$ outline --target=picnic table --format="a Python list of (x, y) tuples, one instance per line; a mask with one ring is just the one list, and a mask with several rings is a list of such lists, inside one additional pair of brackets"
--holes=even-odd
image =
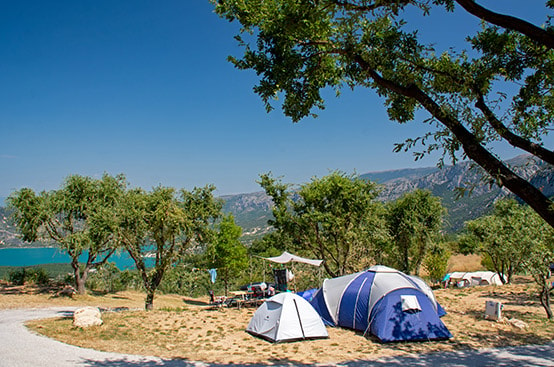
[(210, 306), (214, 308), (226, 307), (231, 308), (237, 307), (239, 309), (243, 307), (257, 307), (261, 305), (266, 299), (266, 297), (261, 297), (253, 292), (251, 291), (245, 291), (240, 290), (236, 291), (229, 291), (229, 297), (218, 297), (212, 296), (212, 301)]
[(266, 299), (253, 297), (253, 292), (247, 291), (234, 291), (229, 293), (233, 296), (228, 304), (228, 307), (236, 307), (239, 309), (242, 307), (257, 307), (263, 303)]

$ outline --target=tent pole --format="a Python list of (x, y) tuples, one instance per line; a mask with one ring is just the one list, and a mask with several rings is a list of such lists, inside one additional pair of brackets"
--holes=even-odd
[(292, 274), (294, 278), (291, 280), (293, 283), (293, 292), (297, 293), (296, 276), (296, 269), (293, 261), (292, 263), (291, 261), (291, 268)]
[(306, 337), (303, 326), (302, 321), (298, 307), (295, 299), (293, 299), (293, 300), (297, 314), (298, 319), (299, 323), (302, 333), (303, 340), (304, 339), (306, 339)]

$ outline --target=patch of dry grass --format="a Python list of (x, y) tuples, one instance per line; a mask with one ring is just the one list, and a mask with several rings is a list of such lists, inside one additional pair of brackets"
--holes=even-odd
[(476, 254), (464, 255), (456, 254), (451, 256), (448, 262), (447, 269), (448, 272), (460, 271), (461, 272), (471, 272), (475, 271), (484, 270), (481, 261), (481, 256)]
[[(62, 306), (73, 306), (78, 307), (90, 305), (91, 306), (100, 306), (106, 308), (126, 307), (131, 308), (144, 308), (145, 297), (144, 293), (131, 291), (119, 292), (110, 294), (94, 293), (90, 293), (86, 295), (74, 295), (71, 297), (56, 295), (61, 288), (44, 288), (33, 285), (17, 286), (13, 287), (4, 282), (0, 282), (0, 309), (49, 307)], [(155, 302), (157, 307), (181, 307), (183, 304), (182, 297), (175, 295), (156, 295)]]
[[(405, 343), (381, 344), (354, 331), (337, 328), (328, 328), (330, 339), (305, 341), (292, 343), (272, 344), (248, 334), (244, 331), (255, 309), (209, 309), (206, 305), (206, 299), (192, 299), (171, 295), (161, 295), (155, 298), (155, 311), (132, 311), (103, 314), (104, 325), (85, 329), (72, 327), (72, 319), (49, 319), (30, 322), (28, 326), (38, 332), (70, 344), (107, 351), (159, 356), (165, 358), (183, 358), (189, 360), (222, 363), (327, 363), (346, 361), (374, 359), (382, 356), (432, 352), (448, 350), (528, 344), (544, 344), (554, 339), (554, 325), (546, 319), (544, 311), (536, 299), (534, 285), (524, 278), (516, 278), (516, 284), (458, 289), (441, 289), (434, 292), (438, 300), (449, 313), (442, 319), (454, 336), (451, 340), (421, 343)], [(87, 304), (106, 308), (113, 307), (143, 308), (144, 295), (136, 292), (125, 292), (103, 296), (82, 296), (68, 301), (74, 306)], [(504, 304), (503, 314), (508, 318), (516, 318), (526, 322), (529, 326), (525, 329), (518, 329), (507, 323), (484, 320), (483, 316), (486, 300), (497, 300)], [(30, 295), (40, 297), (49, 307), (51, 300), (45, 295)], [(4, 305), (4, 295), (0, 295), (0, 305)]]

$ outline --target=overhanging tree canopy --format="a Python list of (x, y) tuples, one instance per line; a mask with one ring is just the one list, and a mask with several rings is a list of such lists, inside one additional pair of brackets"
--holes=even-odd
[[(396, 146), (397, 151), (412, 148), (420, 143), (425, 147), (415, 157), (440, 149), (454, 161), (467, 157), (479, 164), (500, 186), (504, 186), (521, 198), (553, 227), (554, 221), (553, 203), (527, 180), (519, 176), (495, 154), (490, 142), (502, 141), (554, 165), (554, 152), (540, 143), (551, 127), (554, 114), (554, 33), (548, 14), (554, 6), (554, 1), (546, 1), (544, 25), (535, 25), (517, 17), (497, 13), (469, 0), (213, 0), (219, 15), (231, 21), (236, 20), (244, 26), (237, 38), (246, 51), (241, 59), (230, 58), (239, 69), (254, 69), (261, 78), (254, 90), (262, 97), (269, 111), (276, 96), (283, 95), (282, 109), (295, 122), (324, 106), (321, 90), (330, 87), (334, 89), (359, 86), (375, 89), (384, 99), (390, 119), (403, 123), (414, 119), (416, 111), (422, 109), (429, 113), (428, 123), (434, 126), (434, 131)], [(470, 51), (449, 49), (438, 55), (432, 44), (423, 44), (418, 33), (407, 28), (405, 10), (413, 8), (432, 17), (440, 6), (452, 12), (463, 12), (482, 20), (482, 29), (474, 34), (466, 34)], [(535, 1), (527, 6), (540, 6)]]

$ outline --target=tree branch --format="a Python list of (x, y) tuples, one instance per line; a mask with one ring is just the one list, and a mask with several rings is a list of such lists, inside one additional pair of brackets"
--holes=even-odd
[(455, 0), (459, 5), (463, 7), (466, 11), (475, 16), (492, 24), (511, 30), (516, 31), (530, 38), (538, 43), (547, 47), (550, 49), (554, 49), (554, 34), (519, 18), (494, 12), (476, 3), (475, 0)]
[[(368, 5), (364, 5), (364, 6), (351, 3), (351, 2), (344, 0), (333, 0), (332, 3), (333, 3), (337, 6), (346, 9), (344, 10), (364, 11), (362, 12), (372, 11), (378, 8), (384, 6), (382, 5), (372, 4)], [(403, 1), (403, 3), (407, 3), (409, 1)]]
[(380, 76), (359, 54), (353, 58), (364, 69), (377, 85), (390, 91), (418, 101), (428, 112), (449, 129), (461, 144), (466, 155), (480, 166), (497, 181), (500, 186), (505, 186), (528, 204), (548, 223), (554, 227), (554, 213), (551, 208), (553, 203), (543, 193), (528, 182), (520, 177), (481, 145), (476, 136), (472, 134), (456, 119), (443, 111), (440, 106), (419, 88), (415, 85), (403, 86)]
[(109, 250), (108, 254), (102, 260), (95, 263), (93, 261), (91, 264), (91, 268), (96, 268), (106, 263), (107, 261), (113, 254), (116, 250), (116, 248), (112, 248), (114, 249)]
[[(515, 134), (499, 120), (486, 104), (484, 97), (482, 93), (477, 86), (473, 85), (471, 87), (478, 98), (475, 106), (479, 109), (496, 132), (510, 144), (515, 147), (531, 153), (546, 162), (554, 165), (554, 152), (551, 151), (538, 144), (534, 143), (529, 140)], [(468, 83), (452, 74), (450, 74), (425, 66), (417, 64), (406, 58), (400, 57), (402, 60), (419, 69), (425, 71), (435, 74), (439, 74), (443, 76), (448, 77), (454, 82), (463, 85)]]
[(553, 165), (554, 165), (554, 152), (551, 151), (538, 144), (532, 142), (511, 132), (493, 113), (486, 104), (482, 94), (478, 92), (478, 98), (475, 106), (480, 110), (497, 133), (513, 146), (528, 152), (538, 157), (544, 161)]

